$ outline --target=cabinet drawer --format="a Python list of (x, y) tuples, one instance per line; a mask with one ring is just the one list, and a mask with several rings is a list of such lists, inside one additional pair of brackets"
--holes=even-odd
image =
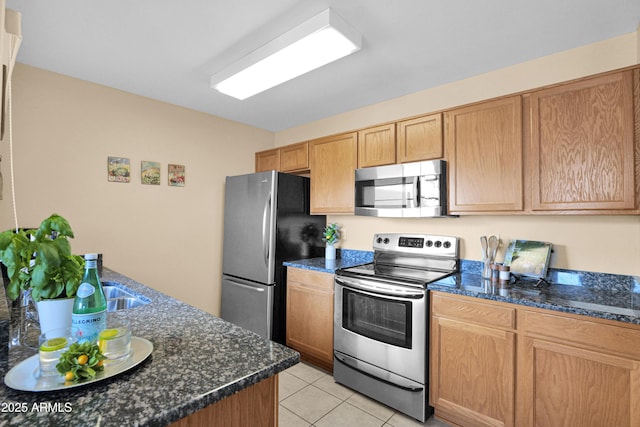
[(564, 343), (572, 343), (593, 349), (599, 349), (608, 353), (631, 356), (636, 359), (640, 359), (640, 328), (635, 328), (631, 326), (621, 326), (604, 324), (585, 316), (580, 316), (580, 318), (528, 310), (522, 310), (522, 327), (525, 333), (530, 336), (538, 336)]
[(287, 270), (287, 278), (288, 282), (295, 282), (299, 285), (315, 289), (333, 293), (334, 285), (334, 275), (329, 273), (321, 272), (310, 270), (289, 267)]
[(480, 302), (471, 298), (466, 297), (445, 295), (441, 293), (431, 292), (431, 309), (433, 315), (445, 317), (503, 329), (515, 329), (516, 325), (516, 312), (515, 308), (506, 307), (498, 303)]

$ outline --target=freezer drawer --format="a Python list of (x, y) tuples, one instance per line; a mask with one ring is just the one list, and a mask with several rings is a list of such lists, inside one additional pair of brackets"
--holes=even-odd
[(221, 317), (230, 322), (257, 333), (267, 339), (272, 339), (273, 305), (273, 300), (274, 286), (269, 286), (230, 276), (222, 275), (222, 282)]

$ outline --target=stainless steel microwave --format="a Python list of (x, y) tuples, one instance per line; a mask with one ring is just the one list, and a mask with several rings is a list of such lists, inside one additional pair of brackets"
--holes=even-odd
[(357, 169), (355, 173), (355, 215), (385, 217), (434, 217), (447, 216), (446, 162), (442, 160), (427, 161)]

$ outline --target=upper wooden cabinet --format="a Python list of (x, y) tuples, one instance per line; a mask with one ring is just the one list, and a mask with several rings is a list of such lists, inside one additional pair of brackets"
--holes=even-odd
[(362, 168), (367, 167), (396, 164), (396, 131), (395, 124), (390, 124), (379, 126), (358, 131), (358, 167)]
[(312, 214), (341, 213), (354, 213), (355, 170), (357, 166), (357, 131), (318, 139), (309, 142), (310, 158), (310, 209)]
[(511, 96), (445, 112), (445, 139), (447, 154), (449, 182), (449, 211), (453, 213), (523, 211), (523, 150), (522, 127), (522, 102), (520, 96)]
[(426, 160), (439, 159), (443, 158), (443, 137), (442, 114), (438, 113), (402, 121), (397, 123), (397, 154), (398, 162), (401, 163)]
[(255, 153), (255, 172), (261, 172), (273, 170), (280, 170), (280, 149), (271, 149)]
[(309, 159), (308, 142), (289, 145), (279, 148), (262, 151), (255, 154), (255, 172), (259, 172), (273, 170), (277, 170), (281, 172), (297, 172), (309, 170)]
[(529, 165), (531, 176), (533, 210), (617, 210), (636, 209), (634, 134), (633, 82), (633, 70), (604, 75), (531, 93), (531, 153)]
[(280, 148), (280, 170), (283, 172), (293, 172), (309, 170), (309, 151), (307, 142), (289, 145)]

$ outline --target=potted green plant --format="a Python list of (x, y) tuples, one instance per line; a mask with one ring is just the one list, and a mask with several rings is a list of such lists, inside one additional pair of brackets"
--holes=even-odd
[[(67, 220), (60, 215), (54, 214), (43, 220), (38, 229), (12, 229), (0, 233), (0, 262), (6, 266), (8, 280), (6, 291), (8, 297), (14, 301), (24, 291), (29, 291), (36, 304), (42, 331), (59, 327), (70, 327), (73, 299), (80, 284), (84, 270), (84, 261), (81, 256), (72, 254), (69, 239), (75, 237)], [(49, 318), (53, 316), (61, 316), (62, 323), (55, 325), (49, 323), (56, 321)]]
[(325, 228), (323, 234), (323, 239), (326, 243), (325, 252), (325, 259), (332, 260), (336, 258), (336, 250), (334, 245), (337, 243), (340, 237), (340, 226), (336, 223), (329, 223)]

